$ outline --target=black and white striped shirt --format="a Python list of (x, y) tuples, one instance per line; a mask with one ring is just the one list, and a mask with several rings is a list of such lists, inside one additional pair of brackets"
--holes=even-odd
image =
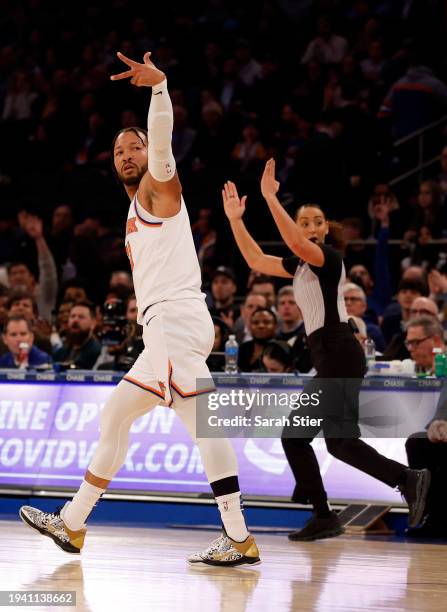
[(324, 254), (324, 266), (318, 267), (305, 262), (296, 256), (281, 259), (285, 270), (294, 276), (293, 284), (295, 300), (302, 313), (306, 332), (308, 336), (313, 332), (325, 326), (348, 321), (343, 292), (343, 287), (345, 283), (345, 270), (342, 255), (339, 251), (328, 245), (319, 244)]

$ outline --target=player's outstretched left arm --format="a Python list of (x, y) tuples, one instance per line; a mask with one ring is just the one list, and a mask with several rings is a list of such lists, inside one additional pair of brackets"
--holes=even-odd
[(143, 63), (135, 62), (118, 51), (118, 58), (128, 66), (128, 70), (111, 76), (111, 80), (130, 79), (131, 84), (142, 87), (152, 87), (152, 96), (148, 116), (148, 171), (141, 180), (138, 191), (139, 200), (142, 206), (157, 217), (169, 217), (178, 213), (180, 209), (181, 185), (176, 170), (176, 165), (172, 150), (173, 112), (172, 105), (167, 86), (167, 81), (164, 73), (157, 68), (150, 59), (151, 53), (147, 52), (144, 56)]

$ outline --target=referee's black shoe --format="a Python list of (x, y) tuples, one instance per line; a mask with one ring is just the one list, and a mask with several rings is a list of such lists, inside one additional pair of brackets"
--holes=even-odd
[(328, 517), (319, 517), (314, 514), (301, 530), (299, 530), (292, 532), (288, 535), (289, 540), (296, 541), (310, 541), (327, 538), (335, 537), (344, 533), (344, 529), (341, 524), (336, 513), (332, 511)]
[(431, 479), (430, 471), (426, 469), (419, 470), (407, 469), (405, 472), (405, 482), (399, 485), (398, 488), (408, 504), (409, 512), (408, 524), (410, 528), (416, 527), (420, 522), (423, 516)]

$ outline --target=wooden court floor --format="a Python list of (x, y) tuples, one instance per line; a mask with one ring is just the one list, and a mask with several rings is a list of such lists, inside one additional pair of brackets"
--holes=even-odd
[[(318, 542), (301, 544), (289, 542), (284, 536), (260, 535), (257, 540), (262, 552), (263, 563), (251, 569), (209, 568), (191, 568), (184, 562), (187, 554), (201, 549), (218, 534), (206, 531), (97, 526), (90, 527), (82, 556), (75, 557), (60, 551), (49, 539), (34, 533), (19, 521), (0, 521), (0, 590), (75, 590), (77, 594), (76, 610), (96, 612), (184, 611), (229, 612), (261, 611), (276, 612), (317, 610), (322, 611), (447, 611), (447, 545), (364, 540), (348, 536)], [(27, 607), (26, 610), (69, 610), (74, 608)]]

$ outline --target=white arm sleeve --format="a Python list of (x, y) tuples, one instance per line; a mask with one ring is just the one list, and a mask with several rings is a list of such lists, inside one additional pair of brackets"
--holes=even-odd
[(152, 96), (148, 114), (148, 168), (151, 176), (158, 181), (165, 182), (173, 178), (175, 173), (176, 165), (172, 150), (171, 144), (173, 127), (173, 111), (172, 104), (167, 87), (166, 79), (152, 88)]

